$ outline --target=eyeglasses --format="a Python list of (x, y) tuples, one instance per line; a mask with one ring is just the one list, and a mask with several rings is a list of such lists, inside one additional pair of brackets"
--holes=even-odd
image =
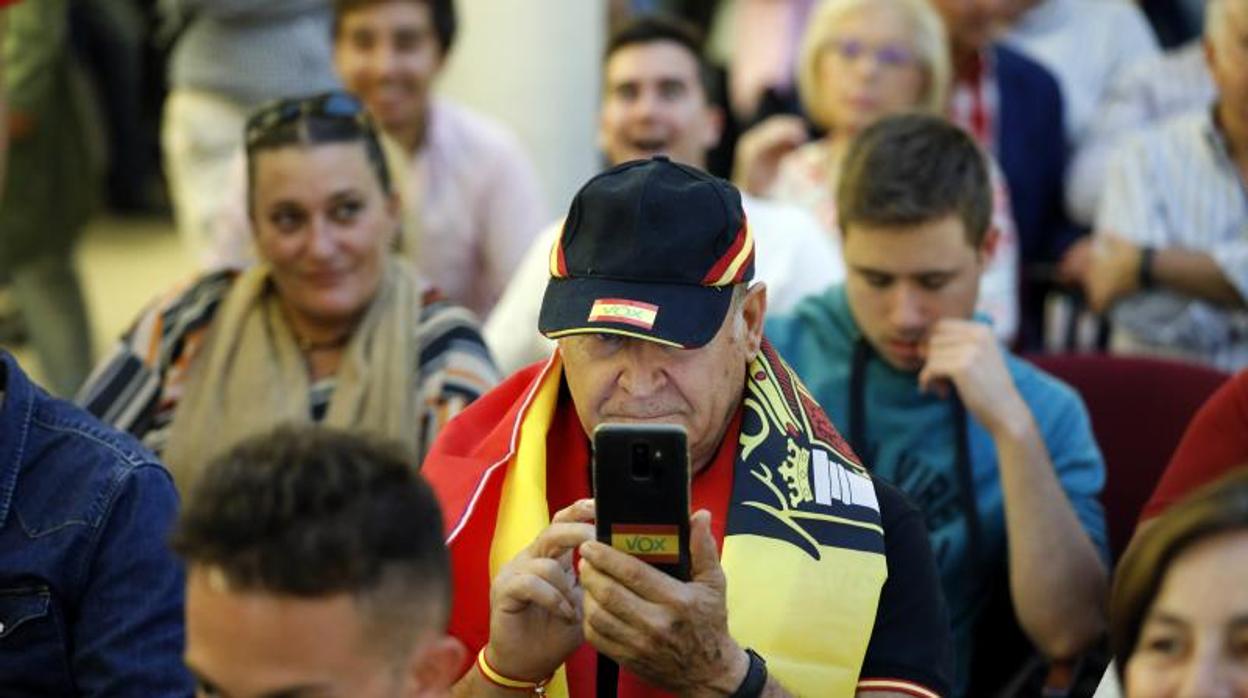
[(363, 130), (371, 133), (374, 129), (362, 102), (350, 94), (339, 90), (301, 98), (287, 99), (271, 102), (261, 107), (249, 117), (245, 129), (245, 141), (248, 148), (254, 145), (275, 128), (307, 118), (319, 118), (342, 119), (356, 122)]
[(898, 44), (884, 44), (873, 46), (859, 39), (844, 37), (828, 39), (823, 49), (833, 51), (836, 56), (847, 63), (851, 63), (864, 56), (869, 55), (873, 58), (877, 65), (887, 68), (898, 68), (907, 67), (914, 64), (916, 60), (915, 52), (905, 46)]

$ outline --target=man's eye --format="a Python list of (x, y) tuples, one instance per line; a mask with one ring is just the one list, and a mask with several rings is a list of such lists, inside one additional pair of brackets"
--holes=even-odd
[(920, 285), (927, 290), (938, 290), (944, 287), (949, 283), (950, 279), (949, 275), (937, 275), (925, 276), (920, 278)]
[(279, 209), (270, 215), (269, 220), (272, 225), (281, 232), (287, 233), (293, 232), (302, 226), (305, 216), (300, 212), (288, 209)]
[(616, 86), (613, 92), (616, 98), (630, 101), (636, 99), (638, 92), (637, 86), (630, 84)]
[(1168, 634), (1158, 634), (1160, 635), (1146, 636), (1141, 644), (1141, 649), (1145, 652), (1164, 657), (1170, 657), (1178, 655), (1183, 650), (1183, 643), (1180, 637)]
[(402, 32), (396, 35), (394, 42), (395, 49), (400, 52), (413, 52), (422, 48), (426, 40), (426, 35), (419, 32)]
[(364, 32), (357, 32), (351, 35), (350, 40), (353, 47), (358, 50), (366, 51), (372, 48), (375, 43), (375, 38), (372, 33)]
[(661, 95), (664, 99), (669, 100), (677, 99), (683, 96), (687, 92), (683, 83), (673, 81), (662, 83), (659, 89)]
[(338, 223), (348, 223), (355, 219), (363, 209), (363, 202), (352, 200), (336, 203), (330, 210), (331, 219)]
[(884, 288), (890, 285), (892, 281), (891, 277), (875, 274), (863, 274), (862, 277), (865, 282), (870, 286), (874, 288)]

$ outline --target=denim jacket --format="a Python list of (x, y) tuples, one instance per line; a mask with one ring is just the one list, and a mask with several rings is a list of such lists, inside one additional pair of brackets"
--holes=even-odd
[(110, 428), (68, 402), (52, 398), (32, 383), (8, 353), (0, 351), (0, 379), (4, 388), (0, 410), (0, 696), (191, 696), (194, 687), (182, 660), (184, 572), (165, 541), (177, 514), (177, 496), (169, 473), (134, 438)]

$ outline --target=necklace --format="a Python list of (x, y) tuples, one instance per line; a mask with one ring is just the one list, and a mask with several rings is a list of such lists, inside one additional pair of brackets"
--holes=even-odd
[(296, 343), (304, 353), (333, 350), (339, 349), (345, 346), (350, 340), (352, 333), (348, 332), (336, 337), (328, 340), (316, 341), (306, 338), (295, 332)]

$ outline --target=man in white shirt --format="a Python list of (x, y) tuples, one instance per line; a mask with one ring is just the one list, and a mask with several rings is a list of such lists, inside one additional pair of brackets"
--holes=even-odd
[[(704, 69), (697, 32), (683, 24), (659, 17), (642, 17), (620, 29), (609, 41), (604, 60), (604, 86), (599, 125), (599, 145), (611, 165), (663, 154), (678, 162), (704, 169), (706, 152), (719, 141), (723, 115), (708, 100), (703, 81)], [(743, 197), (743, 203), (752, 233), (757, 238), (756, 276), (767, 284), (769, 306), (783, 312), (805, 296), (822, 290), (844, 277), (842, 260), (813, 217), (795, 207)], [(563, 223), (561, 218), (539, 234), (487, 321), (484, 334), (500, 371), (506, 374), (549, 354), (554, 345), (536, 331), (543, 291), (549, 278), (549, 253)]]
[[(1142, 11), (1133, 3), (1116, 0), (1010, 0), (1007, 19), (1013, 23), (1005, 41), (1049, 69), (1058, 80), (1063, 97), (1066, 135), (1074, 162), (1094, 144), (1091, 134), (1112, 83), (1123, 70), (1135, 62), (1155, 56), (1159, 51), (1157, 41)], [(1100, 179), (1090, 179), (1073, 165), (1067, 174), (1065, 192), (1068, 213), (1072, 220), (1085, 225), (1091, 223), (1101, 184)], [(1095, 167), (1085, 159), (1082, 168)], [(1099, 157), (1104, 158), (1110, 154), (1101, 150)]]
[(1110, 347), (1117, 351), (1166, 355), (1201, 362), (1230, 372), (1248, 365), (1248, 198), (1244, 192), (1248, 174), (1248, 3), (1243, 0), (1213, 0), (1208, 4), (1204, 41), (1211, 74), (1219, 92), (1213, 109), (1197, 111), (1135, 134), (1120, 149), (1112, 160), (1098, 217), (1091, 270), (1085, 283), (1090, 304), (1097, 312), (1113, 308), (1114, 329)]

